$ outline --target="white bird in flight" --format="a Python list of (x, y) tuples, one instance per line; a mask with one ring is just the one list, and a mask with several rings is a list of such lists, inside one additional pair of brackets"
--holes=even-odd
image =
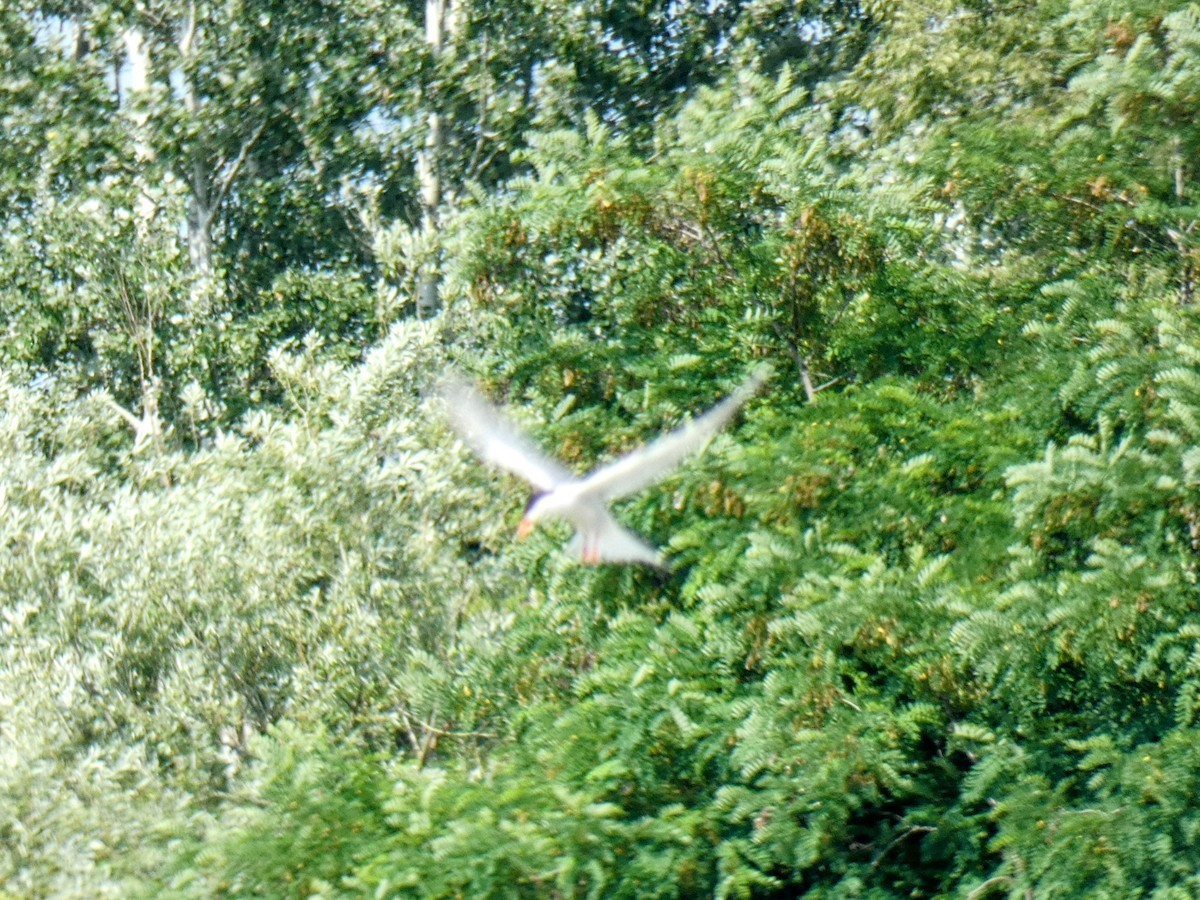
[(578, 552), (584, 564), (640, 562), (665, 569), (659, 551), (619, 524), (606, 507), (610, 501), (635, 493), (664, 477), (685, 457), (703, 447), (770, 376), (770, 368), (762, 364), (739, 387), (709, 411), (649, 444), (629, 453), (581, 478), (544, 455), (468, 382), (456, 375), (447, 376), (440, 389), (450, 423), (469, 447), (483, 460), (530, 482), (539, 492), (528, 506), (518, 528), (517, 537), (524, 538), (538, 521), (559, 517), (573, 525), (577, 533), (568, 546), (570, 553)]

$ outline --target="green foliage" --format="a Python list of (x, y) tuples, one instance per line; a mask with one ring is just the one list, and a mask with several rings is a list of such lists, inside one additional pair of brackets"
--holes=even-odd
[(240, 841), (245, 829), (265, 826), (263, 809), (252, 804), (240, 812), (238, 821), (224, 820), (210, 847), (181, 859), (164, 890), (154, 892), (159, 896), (188, 896), (200, 891), (208, 896), (237, 897), (251, 892), (280, 897), (305, 897), (335, 893), (341, 874), (368, 859), (388, 829), (382, 802), (392, 784), (381, 761), (372, 757), (351, 759), (337, 752), (323, 736), (308, 735), (292, 727), (282, 727), (270, 739), (258, 738), (252, 744), (265, 762), (253, 795), (272, 809), (269, 837), (264, 831), (253, 844)]
[[(2, 896), (1183, 897), (1196, 893), (1200, 633), (1196, 557), (1200, 544), (1200, 325), (1194, 303), (1197, 11), (1186, 3), (903, 3), (458, 5), (445, 54), (428, 52), (418, 8), (196, 4), (193, 33), (182, 7), (20, 4), (0, 12), (1, 307), (10, 326), (0, 338), (0, 887)], [(764, 359), (777, 376), (702, 454), (615, 511), (667, 552), (673, 571), (581, 566), (562, 556), (563, 528), (510, 542), (525, 487), (476, 463), (444, 427), (434, 385), (450, 364), (471, 372), (547, 450), (582, 472), (699, 412)], [(416, 229), (418, 156), (431, 110), (446, 120), (439, 233)], [(408, 319), (419, 265), (438, 256), (447, 308), (431, 323)], [(110, 74), (137, 57), (144, 38), (149, 82), (131, 93)]]

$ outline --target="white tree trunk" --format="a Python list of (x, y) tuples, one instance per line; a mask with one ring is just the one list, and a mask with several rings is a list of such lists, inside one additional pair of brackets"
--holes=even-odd
[(157, 210), (147, 187), (146, 172), (153, 163), (155, 156), (147, 135), (147, 127), (149, 119), (148, 94), (151, 84), (151, 52), (144, 33), (140, 28), (133, 26), (125, 31), (122, 38), (126, 53), (125, 66), (126, 105), (134, 139), (134, 154), (140, 170), (136, 177), (138, 189), (134, 212), (136, 225), (140, 234), (144, 237)]
[[(139, 168), (135, 176), (136, 196), (133, 213), (139, 240), (151, 242), (151, 228), (159, 210), (149, 187), (149, 173), (155, 162), (155, 155), (147, 133), (151, 83), (152, 57), (145, 33), (134, 25), (124, 32), (127, 108), (133, 136), (134, 157)], [(138, 417), (111, 401), (135, 430), (135, 451), (148, 443), (162, 452), (162, 425), (158, 410), (159, 379), (155, 370), (155, 316), (152, 304), (142, 302), (146, 289), (145, 284), (127, 283), (122, 272), (120, 287), (126, 323), (140, 365), (142, 417)]]
[[(438, 91), (434, 89), (428, 94), (427, 133), (424, 146), (417, 159), (421, 212), (421, 243), (424, 255), (418, 275), (416, 304), (418, 318), (429, 318), (440, 309), (440, 275), (438, 269), (438, 213), (442, 198), (440, 156), (444, 142), (443, 125), (439, 109)], [(445, 37), (447, 22), (447, 5), (450, 0), (426, 0), (425, 37), (435, 61), (439, 60), (445, 52)]]
[[(213, 283), (213, 251), (212, 226), (215, 215), (215, 206), (212, 196), (210, 174), (196, 150), (196, 156), (191, 163), (188, 181), (189, 193), (186, 222), (188, 252), (194, 278), (192, 304), (193, 313), (205, 313), (211, 306)], [(181, 61), (185, 63), (179, 72), (181, 99), (189, 115), (196, 118), (200, 113), (198, 93), (188, 71), (187, 63), (195, 52), (197, 22), (195, 4), (190, 2), (182, 21), (177, 45)]]

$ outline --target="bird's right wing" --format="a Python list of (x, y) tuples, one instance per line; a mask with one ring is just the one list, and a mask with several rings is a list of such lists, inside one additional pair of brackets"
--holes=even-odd
[(541, 491), (549, 491), (566, 482), (574, 480), (575, 476), (564, 467), (544, 455), (529, 441), (490, 403), (467, 381), (456, 375), (448, 375), (441, 384), (438, 391), (445, 404), (447, 419), (465, 443), (484, 461), (521, 477)]
[(588, 475), (582, 482), (589, 496), (605, 501), (629, 495), (659, 480), (672, 470), (686, 456), (701, 449), (728, 421), (745, 402), (755, 393), (771, 374), (770, 367), (764, 364), (759, 366), (739, 387), (709, 411), (651, 443), (620, 458)]

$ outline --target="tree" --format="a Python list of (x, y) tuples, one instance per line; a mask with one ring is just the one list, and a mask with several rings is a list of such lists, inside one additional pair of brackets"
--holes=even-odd
[[(188, 15), (72, 7), (88, 28), (48, 26), (26, 7), (3, 11), (6, 142), (0, 179), (7, 238), (0, 303), (36, 328), (0, 340), (0, 696), (4, 696), (0, 892), (70, 895), (785, 896), (1191, 896), (1194, 891), (1199, 537), (1200, 323), (1191, 295), (1193, 13), (1182, 4), (812, 3), (689, 6), (458, 4), (439, 54), (426, 43), (424, 4), (376, 10), (366, 26), (341, 8), (197, 7), (191, 57), (178, 50)], [(554, 454), (581, 471), (693, 415), (766, 357), (779, 373), (706, 451), (615, 513), (668, 550), (672, 573), (564, 561), (556, 533), (510, 541), (526, 487), (475, 463), (444, 426), (433, 385), (451, 363), (480, 380)], [(200, 317), (187, 210), (212, 212), (213, 316)], [(419, 171), (437, 121), (435, 234), (422, 236)], [(105, 80), (129, 43), (145, 62), (144, 90)], [(430, 272), (440, 279), (441, 314), (417, 321), (418, 285)], [(154, 437), (153, 378), (163, 378), (159, 439), (137, 446), (126, 426)], [(156, 114), (212, 127), (176, 140)], [(277, 43), (297, 66), (273, 72), (261, 63)], [(188, 111), (184, 73), (201, 101)]]

